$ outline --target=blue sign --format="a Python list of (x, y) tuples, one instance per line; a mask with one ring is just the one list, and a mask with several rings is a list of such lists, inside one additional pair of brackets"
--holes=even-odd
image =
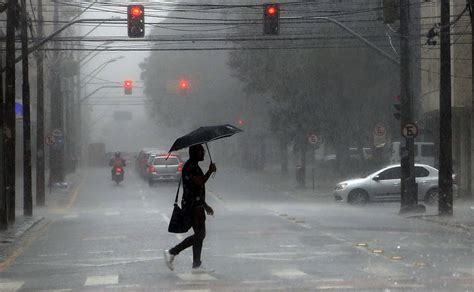
[(15, 112), (17, 116), (23, 116), (23, 107), (21, 103), (15, 102)]

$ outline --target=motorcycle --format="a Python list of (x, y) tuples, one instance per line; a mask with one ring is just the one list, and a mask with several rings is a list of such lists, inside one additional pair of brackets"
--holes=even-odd
[(113, 171), (112, 172), (112, 180), (113, 180), (118, 184), (122, 181), (124, 180), (124, 171), (123, 167), (114, 167)]

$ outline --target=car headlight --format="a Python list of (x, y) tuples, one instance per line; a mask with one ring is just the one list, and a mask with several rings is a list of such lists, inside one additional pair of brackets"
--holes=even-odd
[(348, 184), (346, 183), (340, 183), (336, 185), (335, 190), (342, 190), (346, 188)]

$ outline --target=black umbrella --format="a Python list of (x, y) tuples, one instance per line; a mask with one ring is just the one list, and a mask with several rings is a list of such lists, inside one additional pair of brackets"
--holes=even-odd
[(231, 136), (237, 133), (242, 132), (242, 130), (238, 128), (228, 124), (222, 125), (201, 127), (188, 134), (181, 137), (176, 140), (173, 144), (168, 153), (195, 145), (202, 144), (206, 144), (211, 161), (212, 163), (212, 158), (208, 148), (207, 143), (215, 140)]

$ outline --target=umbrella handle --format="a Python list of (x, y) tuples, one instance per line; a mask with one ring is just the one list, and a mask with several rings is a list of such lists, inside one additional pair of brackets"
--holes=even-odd
[(208, 154), (210, 158), (210, 162), (213, 163), (212, 160), (211, 154), (209, 150), (208, 144), (206, 142), (205, 145), (207, 149)]
[[(212, 160), (211, 154), (210, 153), (209, 148), (207, 143), (205, 143), (209, 157), (210, 157), (210, 162), (213, 163)], [(213, 179), (215, 177), (216, 173), (215, 171), (212, 175)]]

